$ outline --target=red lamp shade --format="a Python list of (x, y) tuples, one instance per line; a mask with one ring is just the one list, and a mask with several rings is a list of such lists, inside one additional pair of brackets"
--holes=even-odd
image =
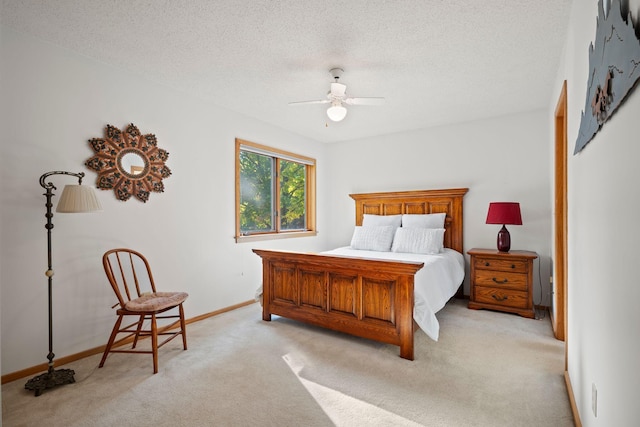
[(522, 221), (520, 207), (519, 203), (515, 202), (491, 202), (489, 206), (486, 222), (486, 224), (497, 224), (522, 225)]
[(519, 203), (515, 202), (491, 202), (489, 206), (486, 222), (486, 224), (502, 224), (503, 226), (499, 232), (497, 238), (497, 247), (500, 252), (509, 252), (510, 248), (510, 235), (505, 226), (506, 224), (515, 225), (522, 225), (522, 221), (520, 207)]

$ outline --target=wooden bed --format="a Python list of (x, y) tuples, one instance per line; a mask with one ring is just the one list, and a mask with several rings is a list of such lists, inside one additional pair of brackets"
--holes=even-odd
[[(414, 275), (424, 264), (413, 262), (377, 260), (321, 254), (253, 249), (263, 260), (263, 320), (270, 321), (273, 314), (364, 338), (400, 346), (400, 357), (414, 360), (414, 323), (413, 319), (414, 297)], [(444, 246), (463, 253), (463, 205), (462, 200), (468, 188), (357, 194), (350, 195), (355, 201), (356, 225), (362, 225), (363, 214), (374, 214), (378, 215), (446, 213)]]

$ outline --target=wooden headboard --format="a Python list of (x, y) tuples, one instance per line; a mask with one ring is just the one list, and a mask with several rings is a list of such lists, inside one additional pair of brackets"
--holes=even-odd
[(384, 215), (446, 213), (444, 246), (463, 253), (463, 196), (468, 192), (468, 188), (459, 188), (455, 189), (422, 190), (414, 191), (349, 194), (355, 201), (356, 225), (362, 225), (363, 215), (367, 214)]

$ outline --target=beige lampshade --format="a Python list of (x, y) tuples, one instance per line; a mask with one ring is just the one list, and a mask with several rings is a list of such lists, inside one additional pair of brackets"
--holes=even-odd
[(66, 185), (64, 188), (59, 200), (56, 210), (56, 212), (65, 213), (83, 213), (101, 211), (102, 207), (93, 188), (88, 186), (78, 185)]

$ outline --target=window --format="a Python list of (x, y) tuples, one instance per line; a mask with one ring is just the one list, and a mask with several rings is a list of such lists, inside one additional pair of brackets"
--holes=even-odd
[(315, 235), (315, 159), (279, 150), (236, 138), (236, 241), (266, 239)]

